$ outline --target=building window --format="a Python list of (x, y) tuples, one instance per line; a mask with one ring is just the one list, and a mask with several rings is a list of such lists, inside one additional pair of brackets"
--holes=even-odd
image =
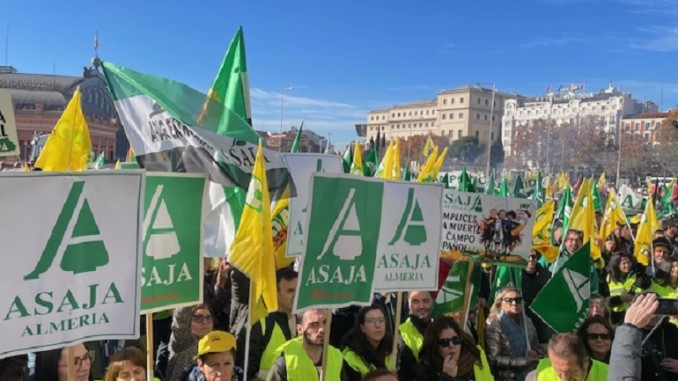
[(435, 110), (431, 110), (431, 114), (434, 115), (435, 115)]
[(493, 123), (495, 121), (495, 117), (493, 114), (492, 119)]
[(392, 113), (392, 118), (395, 118), (396, 114), (394, 113)]
[(455, 103), (455, 99), (453, 98), (450, 99), (450, 104), (454, 104)]
[(460, 104), (463, 103), (464, 103), (464, 99), (462, 96), (460, 99)]
[(412, 116), (412, 112), (410, 111), (408, 114), (408, 116)]
[(447, 103), (447, 99), (443, 99), (443, 105), (446, 105)]
[(461, 138), (462, 136), (462, 130), (457, 130), (457, 138)]
[(491, 134), (491, 139), (494, 140), (494, 135), (495, 135), (493, 131)]
[(459, 113), (458, 115), (459, 119), (463, 119), (463, 113)]
[(484, 115), (484, 120), (488, 120), (488, 115)]
[(443, 120), (447, 119), (447, 114), (444, 114), (443, 112), (442, 117)]
[(644, 134), (645, 142), (649, 142), (650, 138), (650, 134), (648, 133), (646, 133)]
[(477, 100), (477, 104), (481, 104), (481, 98), (478, 98)]
[(651, 124), (650, 122), (646, 122), (645, 125), (645, 131), (649, 131), (651, 128)]
[(397, 116), (400, 117), (401, 116), (400, 113), (397, 113)]
[(488, 106), (489, 102), (489, 100), (487, 99), (485, 99), (485, 106)]
[(478, 112), (476, 115), (476, 119), (479, 120), (480, 119), (480, 115)]
[(454, 119), (454, 113), (450, 113), (449, 116), (450, 119)]
[(624, 128), (627, 132), (628, 131), (630, 130), (630, 123), (626, 122), (628, 123), (625, 123)]
[(422, 123), (419, 123), (419, 124), (420, 129), (423, 125)]
[(478, 132), (476, 129), (475, 134), (476, 139), (479, 139), (479, 130)]
[(635, 129), (635, 131), (640, 131), (640, 123), (638, 122), (636, 122), (634, 127)]

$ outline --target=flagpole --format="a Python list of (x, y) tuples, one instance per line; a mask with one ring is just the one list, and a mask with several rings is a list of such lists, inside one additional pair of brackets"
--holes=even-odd
[(70, 381), (75, 381), (75, 360), (74, 347), (71, 345), (66, 348), (66, 354), (67, 376), (67, 380)]
[(399, 323), (401, 319), (402, 311), (402, 296), (403, 298), (402, 292), (397, 292), (396, 301), (396, 311), (394, 320), (393, 335), (393, 342), (391, 351), (392, 359), (392, 368), (396, 370), (397, 362), (397, 351), (399, 332)]
[(248, 313), (246, 327), (245, 355), (244, 362), (244, 376), (247, 380), (247, 374), (248, 369), (250, 341), (252, 322), (252, 309), (256, 307), (252, 300), (252, 279), (250, 279), (249, 286), (248, 300), (250, 305), (248, 309)]
[(528, 331), (526, 320), (527, 318), (524, 305), (523, 304), (522, 312), (522, 316), (524, 331), (528, 350), (532, 350), (530, 341)]
[(474, 262), (468, 260), (467, 268), (466, 281), (464, 299), (464, 310), (463, 327), (464, 330), (468, 321), (468, 317), (470, 308), (470, 304), (472, 297), (471, 293), (473, 292), (473, 286), (471, 282), (473, 267), (474, 269)]
[(326, 309), (325, 312), (327, 316), (325, 328), (325, 338), (323, 341), (322, 360), (321, 381), (335, 381), (327, 379), (326, 371), (328, 367), (328, 362), (329, 342), (331, 331), (332, 313), (332, 309)]
[[(465, 303), (465, 312), (463, 324), (463, 330), (465, 330), (466, 329), (469, 322), (468, 320), (470, 312), (470, 303), (474, 289), (474, 285), (472, 284), (471, 283), (469, 290), (469, 294), (471, 294), (471, 295)], [(467, 273), (467, 278), (468, 280), (469, 276)], [(466, 282), (470, 283), (470, 280)]]
[(152, 313), (145, 313), (146, 329), (146, 354), (147, 368), (146, 370), (147, 374), (146, 376), (147, 380), (153, 380), (154, 376), (154, 331)]

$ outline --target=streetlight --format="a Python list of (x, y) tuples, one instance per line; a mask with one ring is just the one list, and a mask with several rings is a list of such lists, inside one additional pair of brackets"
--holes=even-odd
[(491, 99), (489, 125), (488, 135), (487, 154), (486, 175), (489, 179), (491, 168), (491, 153), (492, 135), (492, 131), (494, 115), (494, 106), (496, 90), (496, 83), (476, 83), (476, 85), (487, 85), (492, 84), (492, 95)]
[(619, 129), (618, 127), (619, 135), (618, 133), (619, 138), (618, 151), (617, 167), (616, 176), (616, 185), (617, 191), (621, 184), (620, 178), (621, 164), (622, 141), (623, 131), (622, 132), (623, 125), (622, 120), (624, 116), (624, 108), (625, 94), (622, 94), (622, 97), (620, 115), (618, 121)]
[(293, 89), (293, 86), (288, 86), (290, 87), (286, 87), (282, 88), (281, 93), (281, 101), (280, 122), (280, 131), (279, 150), (281, 153), (283, 138), (283, 120), (284, 106), (284, 102), (285, 92)]

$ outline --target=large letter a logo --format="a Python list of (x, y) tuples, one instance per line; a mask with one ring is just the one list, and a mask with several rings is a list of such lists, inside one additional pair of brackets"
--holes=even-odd
[(391, 245), (395, 244), (402, 236), (404, 230), (404, 241), (413, 246), (418, 246), (424, 243), (427, 239), (426, 228), (421, 209), (417, 200), (414, 196), (414, 188), (410, 188), (408, 192), (407, 204), (404, 210), (400, 221), (398, 225), (394, 236), (388, 244)]
[(61, 257), (60, 266), (62, 270), (77, 273), (95, 271), (97, 267), (107, 264), (110, 259), (93, 216), (87, 200), (82, 193), (85, 181), (78, 181), (73, 184), (50, 236), (35, 269), (24, 277), (25, 280), (36, 279), (50, 268), (57, 257)]

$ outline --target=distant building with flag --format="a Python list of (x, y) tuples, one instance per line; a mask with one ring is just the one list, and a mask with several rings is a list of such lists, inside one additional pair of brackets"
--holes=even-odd
[(527, 126), (538, 120), (544, 120), (556, 127), (566, 124), (577, 125), (580, 121), (590, 117), (602, 119), (604, 132), (611, 132), (618, 131), (622, 118), (642, 112), (657, 112), (658, 106), (650, 101), (640, 102), (634, 99), (631, 94), (621, 92), (610, 84), (607, 88), (595, 93), (577, 93), (577, 90), (581, 90), (585, 87), (581, 85), (560, 86), (558, 93), (549, 93), (544, 96), (531, 98), (519, 97), (505, 100), (501, 120), (502, 143), (507, 157), (516, 153), (511, 150), (512, 138), (516, 130), (522, 126)]
[(406, 139), (411, 136), (431, 134), (448, 137), (451, 142), (464, 136), (475, 136), (481, 144), (487, 144), (491, 118), (493, 122), (489, 138), (495, 143), (500, 138), (501, 118), (505, 101), (518, 96), (496, 90), (494, 94), (494, 105), (492, 105), (493, 89), (474, 85), (467, 85), (458, 88), (442, 91), (433, 99), (397, 105), (385, 109), (369, 111), (367, 118), (367, 125), (365, 129), (366, 140), (376, 139), (379, 130), (386, 140), (391, 140), (395, 138)]
[[(90, 131), (92, 150), (98, 153), (103, 151), (106, 161), (111, 162), (118, 158), (125, 158), (129, 145), (102, 75), (94, 69), (85, 67), (82, 76), (71, 76), (51, 74), (33, 74), (21, 73), (12, 66), (0, 66), (0, 88), (6, 88), (10, 90), (14, 107), (20, 150), (20, 161), (31, 161), (32, 142), (40, 143), (46, 140), (44, 136), (50, 133), (79, 85), (82, 95), (82, 108)], [(17, 157), (5, 157), (6, 161), (16, 161)]]

